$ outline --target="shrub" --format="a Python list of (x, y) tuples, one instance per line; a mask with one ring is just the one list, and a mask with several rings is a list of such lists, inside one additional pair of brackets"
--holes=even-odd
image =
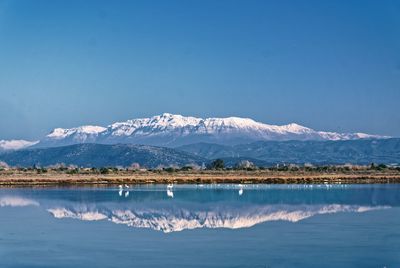
[(180, 169), (183, 171), (188, 171), (193, 170), (193, 167), (191, 166), (185, 166)]
[(101, 168), (100, 169), (100, 173), (103, 174), (108, 174), (109, 173), (109, 169), (107, 168), (103, 168), (105, 167)]
[(167, 167), (167, 168), (162, 169), (167, 172), (171, 173), (175, 171), (175, 169), (171, 167)]

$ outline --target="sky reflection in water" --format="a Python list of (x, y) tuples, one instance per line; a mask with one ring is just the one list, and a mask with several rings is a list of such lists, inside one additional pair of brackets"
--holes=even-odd
[[(126, 186), (121, 187), (103, 188), (90, 188), (0, 189), (0, 216), (7, 217), (7, 221), (0, 224), (7, 240), (7, 231), (16, 228), (11, 226), (13, 216), (16, 220), (24, 213), (30, 217), (28, 221), (38, 221), (37, 229), (46, 232), (63, 222), (78, 232), (89, 224), (94, 232), (98, 232), (99, 224), (103, 222), (103, 235), (108, 236), (115, 232), (131, 233), (150, 240), (147, 245), (149, 249), (154, 249), (156, 244), (165, 239), (175, 239), (168, 235), (182, 233), (182, 238), (193, 237), (204, 239), (220, 239), (228, 243), (231, 239), (221, 230), (231, 230), (233, 236), (241, 237), (242, 244), (236, 249), (254, 247), (253, 242), (263, 238), (267, 240), (275, 234), (270, 232), (282, 232), (280, 243), (287, 242), (286, 247), (294, 241), (303, 247), (310, 242), (305, 241), (300, 230), (316, 221), (313, 232), (309, 234), (311, 241), (322, 238), (320, 247), (326, 246), (326, 234), (321, 235), (319, 231), (327, 227), (321, 224), (345, 225), (346, 224), (361, 225), (352, 232), (356, 233), (366, 227), (372, 235), (376, 227), (371, 219), (362, 223), (363, 217), (380, 217), (378, 221), (385, 221), (385, 217), (391, 215), (391, 221), (400, 222), (399, 216), (395, 215), (400, 204), (399, 185), (216, 185), (174, 185)], [(389, 258), (377, 257), (376, 264), (399, 263), (399, 255), (387, 253)], [(253, 259), (249, 263), (264, 265), (266, 255), (253, 255)], [(380, 231), (384, 237), (393, 235), (393, 227), (380, 226)], [(290, 265), (290, 258), (283, 261), (283, 256), (270, 263), (285, 266)], [(137, 233), (140, 229), (163, 234), (161, 237), (154, 237), (148, 233)], [(9, 242), (18, 240), (22, 243), (28, 238), (8, 236)], [(396, 234), (392, 245), (400, 246), (400, 234)], [(252, 241), (247, 233), (257, 232), (259, 236)], [(221, 244), (220, 253), (224, 257), (224, 249), (228, 250), (229, 246)], [(374, 242), (360, 246), (375, 248)], [(306, 257), (303, 261), (307, 264), (314, 263)], [(148, 262), (142, 260), (141, 265), (148, 266)], [(243, 253), (241, 257), (245, 259), (250, 256)], [(213, 256), (217, 253), (210, 250), (209, 255)], [(9, 247), (5, 252), (14, 253)], [(107, 243), (96, 247), (108, 247)], [(151, 263), (156, 267), (163, 263)], [(57, 267), (62, 267), (63, 262), (59, 262)], [(192, 261), (196, 264), (196, 257), (192, 257)], [(211, 233), (212, 228), (220, 231)], [(290, 238), (284, 236), (291, 232)], [(253, 251), (262, 250), (261, 246)], [(171, 260), (170, 265), (177, 264)], [(268, 247), (275, 246), (271, 242)], [(125, 264), (132, 264), (126, 260)], [(333, 229), (331, 235), (335, 236)], [(356, 241), (358, 245), (362, 242)]]

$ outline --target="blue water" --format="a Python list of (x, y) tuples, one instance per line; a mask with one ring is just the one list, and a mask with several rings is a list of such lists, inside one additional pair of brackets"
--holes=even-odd
[(166, 185), (148, 186), (132, 186), (121, 190), (117, 187), (111, 188), (44, 188), (0, 189), (0, 267), (222, 267), (400, 267), (400, 185), (322, 185), (318, 186), (292, 185), (192, 185), (175, 185), (169, 189)]

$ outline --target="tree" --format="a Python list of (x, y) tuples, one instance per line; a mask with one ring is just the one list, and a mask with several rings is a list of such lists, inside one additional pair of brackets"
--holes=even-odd
[(224, 166), (224, 161), (221, 159), (217, 159), (213, 161), (212, 161), (210, 165), (210, 168), (213, 169), (224, 169), (225, 165)]
[(376, 169), (381, 171), (382, 170), (386, 169), (388, 167), (384, 164), (379, 164), (376, 168)]
[(100, 168), (100, 173), (103, 174), (108, 174), (109, 173), (109, 169), (104, 167)]

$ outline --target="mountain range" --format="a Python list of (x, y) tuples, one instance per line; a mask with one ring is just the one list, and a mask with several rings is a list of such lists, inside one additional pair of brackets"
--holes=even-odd
[(318, 131), (294, 123), (280, 126), (261, 123), (248, 118), (229, 117), (225, 118), (199, 118), (165, 113), (157, 116), (114, 123), (106, 127), (87, 125), (69, 129), (57, 128), (38, 141), (26, 141), (22, 140), (0, 141), (0, 160), (14, 166), (46, 166), (60, 163), (91, 167), (112, 166), (130, 166), (133, 162), (149, 168), (164, 166), (200, 165), (221, 157), (229, 167), (241, 161), (248, 160), (259, 166), (269, 166), (278, 163), (292, 163), (337, 164), (352, 163), (356, 164), (383, 163), (389, 164), (400, 163), (400, 139), (362, 133), (342, 133)]
[(168, 147), (174, 147), (201, 142), (228, 145), (234, 145), (258, 141), (316, 140), (346, 140), (382, 138), (388, 137), (361, 133), (342, 133), (319, 131), (293, 123), (279, 126), (257, 122), (248, 118), (231, 117), (225, 118), (199, 118), (166, 113), (148, 118), (134, 119), (123, 122), (117, 122), (105, 127), (88, 125), (71, 128), (56, 128), (43, 138), (36, 142), (20, 141), (0, 141), (0, 149), (19, 149), (32, 146), (36, 148), (45, 147), (53, 147), (85, 143), (114, 144), (137, 144)]

